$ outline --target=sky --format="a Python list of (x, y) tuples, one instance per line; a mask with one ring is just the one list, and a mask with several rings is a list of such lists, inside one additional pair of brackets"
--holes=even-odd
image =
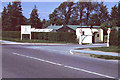
[[(54, 9), (58, 7), (62, 2), (24, 2), (20, 3), (22, 4), (23, 15), (27, 18), (30, 18), (30, 14), (32, 10), (34, 7), (34, 5), (36, 5), (39, 12), (39, 17), (41, 20), (46, 19), (48, 20), (49, 18), (49, 14), (51, 14), (54, 10)], [(111, 12), (111, 8), (115, 5), (118, 5), (118, 2), (104, 2), (104, 5), (107, 5), (108, 11)], [(2, 8), (0, 9), (0, 13), (2, 11), (4, 6), (7, 6), (8, 2), (2, 2)]]

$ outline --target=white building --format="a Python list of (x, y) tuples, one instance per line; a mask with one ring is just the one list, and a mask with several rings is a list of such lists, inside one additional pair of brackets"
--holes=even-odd
[(84, 43), (99, 43), (103, 42), (103, 29), (96, 27), (91, 28), (89, 27), (78, 27), (76, 30), (77, 39), (79, 40), (79, 44)]

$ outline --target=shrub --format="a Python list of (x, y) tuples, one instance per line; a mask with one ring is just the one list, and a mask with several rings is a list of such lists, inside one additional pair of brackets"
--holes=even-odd
[(120, 31), (111, 31), (110, 38), (110, 45), (115, 46), (119, 46), (120, 42), (119, 39), (120, 41), (119, 37), (120, 39), (120, 34), (119, 36)]

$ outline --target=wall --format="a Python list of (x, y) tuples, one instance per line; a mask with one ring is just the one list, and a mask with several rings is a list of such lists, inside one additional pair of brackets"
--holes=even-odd
[[(92, 32), (97, 32), (95, 36), (95, 42), (103, 42), (103, 30), (98, 28), (99, 29), (95, 28), (91, 28), (93, 29), (87, 28), (77, 28), (76, 31), (77, 39), (79, 39), (80, 33), (80, 29), (82, 29), (82, 34), (81, 32), (82, 38), (82, 43), (92, 43)], [(96, 36), (99, 34), (99, 37)], [(84, 30), (84, 34), (83, 36), (83, 32)], [(92, 30), (92, 31), (91, 32), (91, 30)]]

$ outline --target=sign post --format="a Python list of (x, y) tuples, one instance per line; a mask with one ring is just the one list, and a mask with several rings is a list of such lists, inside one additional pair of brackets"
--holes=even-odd
[(80, 33), (79, 40), (79, 44), (82, 45), (82, 29), (80, 27), (79, 32)]
[(108, 28), (107, 33), (108, 34), (107, 39), (107, 47), (109, 47), (109, 38), (111, 30), (112, 29)]
[(22, 35), (25, 34), (29, 34), (30, 36), (30, 41), (31, 39), (31, 25), (21, 25), (21, 41), (22, 39)]

